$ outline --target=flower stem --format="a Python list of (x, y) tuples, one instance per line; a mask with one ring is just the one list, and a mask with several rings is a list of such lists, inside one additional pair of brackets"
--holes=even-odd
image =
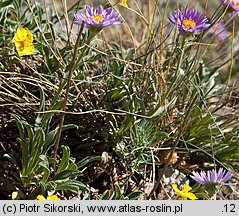
[(173, 146), (170, 154), (161, 171), (159, 171), (159, 176), (157, 181), (154, 186), (154, 187), (151, 191), (147, 198), (149, 200), (153, 195), (156, 190), (160, 184), (161, 180), (169, 165), (169, 163), (173, 155), (180, 140), (182, 134), (184, 130), (189, 117), (191, 113), (192, 109), (197, 98), (197, 93), (192, 100), (192, 103), (190, 104), (185, 117), (183, 122), (181, 126), (176, 140)]
[[(71, 83), (73, 74), (75, 67), (75, 63), (77, 58), (78, 48), (82, 33), (83, 32), (84, 24), (82, 23), (77, 39), (74, 48), (73, 57), (70, 66), (69, 73), (66, 86), (65, 94), (63, 103), (62, 108), (63, 112), (61, 113), (60, 120), (59, 128), (55, 145), (54, 147), (53, 158), (56, 158), (57, 154), (57, 151), (59, 147), (59, 144), (61, 136), (63, 126), (65, 117), (65, 113), (64, 112), (66, 109), (66, 105), (68, 100), (68, 96)], [(82, 58), (82, 55), (79, 57)]]

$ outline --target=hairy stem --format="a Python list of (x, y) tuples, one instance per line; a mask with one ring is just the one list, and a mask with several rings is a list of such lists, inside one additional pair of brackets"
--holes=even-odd
[[(72, 79), (72, 77), (75, 67), (75, 63), (77, 59), (78, 48), (81, 36), (83, 31), (84, 25), (85, 24), (82, 24), (76, 41), (74, 49), (73, 56), (71, 63), (68, 77), (66, 87), (65, 93), (64, 100), (62, 108), (63, 112), (61, 113), (60, 120), (59, 128), (56, 141), (54, 148), (54, 150), (53, 157), (56, 158), (57, 154), (57, 149), (58, 151), (61, 135), (63, 126), (65, 117), (66, 104), (67, 104), (69, 91)], [(80, 59), (82, 56), (81, 54)]]

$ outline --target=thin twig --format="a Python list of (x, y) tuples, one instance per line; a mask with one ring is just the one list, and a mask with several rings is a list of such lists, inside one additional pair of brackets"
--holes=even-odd
[(69, 112), (62, 110), (47, 110), (49, 111), (36, 112), (38, 115), (38, 113), (42, 114), (47, 113), (62, 113), (72, 115), (83, 115), (97, 112), (102, 113), (104, 113), (116, 115), (126, 115), (126, 113), (113, 112), (105, 110), (92, 110), (80, 112)]

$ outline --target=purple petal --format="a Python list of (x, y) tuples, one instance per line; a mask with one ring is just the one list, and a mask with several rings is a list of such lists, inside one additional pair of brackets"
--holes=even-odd
[(220, 183), (224, 183), (230, 179), (233, 175), (232, 173), (228, 172), (226, 174), (226, 170), (225, 170), (222, 168), (221, 167), (218, 171), (218, 172), (214, 169), (210, 171), (207, 171), (207, 173), (203, 171), (200, 172), (202, 173), (194, 172), (193, 171), (193, 175), (189, 176), (197, 182), (203, 185), (209, 183), (215, 183), (213, 184)]
[(105, 13), (109, 15), (113, 12), (113, 8), (111, 7), (106, 9), (105, 8)]
[(86, 6), (86, 16), (90, 17), (94, 15), (94, 11), (92, 7), (89, 7), (87, 4)]
[(102, 14), (104, 10), (102, 6), (103, 5), (99, 5), (96, 10), (96, 14)]
[(219, 168), (218, 173), (218, 179), (222, 179), (222, 178), (224, 175), (226, 171), (222, 168)]
[(85, 21), (85, 19), (84, 14), (80, 13), (76, 14), (74, 14), (74, 19), (73, 23), (78, 24), (80, 24)]
[(193, 175), (190, 176), (190, 177), (200, 184), (205, 184), (205, 182), (203, 176), (201, 175), (197, 172), (194, 172), (193, 170)]
[(221, 183), (222, 181), (223, 183), (227, 181), (232, 178), (233, 174), (229, 172), (227, 172), (225, 176), (221, 179)]
[[(177, 28), (182, 32), (191, 32), (191, 33), (203, 30), (209, 27), (208, 20), (203, 14), (198, 12), (194, 9), (177, 9), (179, 10), (175, 10), (173, 15), (167, 19), (172, 23), (175, 24), (177, 24)], [(193, 25), (185, 26), (183, 22), (186, 21), (184, 20), (191, 21)], [(194, 25), (195, 23), (195, 27)]]
[(217, 182), (217, 174), (216, 170), (213, 169), (210, 176), (210, 182), (214, 182), (213, 183)]
[[(76, 14), (74, 15), (75, 19), (73, 22), (76, 24), (80, 24), (83, 22), (85, 23), (85, 27), (87, 28), (94, 27), (98, 27), (100, 28), (112, 25), (119, 24), (121, 24), (125, 21), (118, 18), (120, 16), (118, 12), (113, 10), (113, 8), (111, 7), (104, 10), (102, 6), (100, 4), (95, 10), (92, 8), (88, 6), (86, 6), (86, 9), (85, 14), (81, 13)], [(102, 15), (103, 19), (99, 19), (99, 20), (97, 23), (93, 17), (97, 15)]]

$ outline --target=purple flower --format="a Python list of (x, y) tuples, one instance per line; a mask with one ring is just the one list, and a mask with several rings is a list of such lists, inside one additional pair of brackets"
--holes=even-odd
[(207, 17), (203, 15), (204, 14), (198, 12), (194, 9), (177, 9), (179, 10), (175, 10), (173, 15), (167, 19), (170, 21), (170, 22), (176, 25), (177, 23), (177, 27), (179, 30), (179, 34), (181, 35), (185, 33), (186, 32), (192, 33), (196, 32), (201, 31), (208, 28), (210, 24), (209, 25)]
[(223, 4), (227, 5), (231, 8), (236, 11), (239, 11), (239, 0), (220, 0)]
[(205, 184), (214, 183), (214, 184), (219, 183), (224, 183), (230, 179), (233, 175), (232, 173), (228, 172), (222, 168), (221, 167), (218, 171), (218, 172), (214, 169), (211, 171), (207, 171), (207, 173), (203, 171), (200, 172), (202, 173), (197, 172), (193, 172), (193, 175), (189, 176), (193, 179), (200, 184), (205, 185)]
[(229, 34), (225, 27), (225, 25), (221, 23), (217, 23), (213, 25), (209, 30), (208, 34), (211, 35), (216, 35), (219, 39), (220, 40), (224, 40), (228, 35)]
[(86, 6), (86, 9), (85, 14), (81, 12), (79, 13), (74, 14), (74, 19), (75, 17), (74, 23), (76, 24), (80, 24), (84, 23), (87, 28), (95, 27), (100, 28), (101, 28), (117, 24), (121, 24), (125, 21), (124, 20), (120, 20), (119, 17), (120, 16), (118, 12), (112, 9), (114, 8), (110, 7), (106, 9), (105, 9), (100, 5), (95, 9), (95, 11), (93, 7)]

